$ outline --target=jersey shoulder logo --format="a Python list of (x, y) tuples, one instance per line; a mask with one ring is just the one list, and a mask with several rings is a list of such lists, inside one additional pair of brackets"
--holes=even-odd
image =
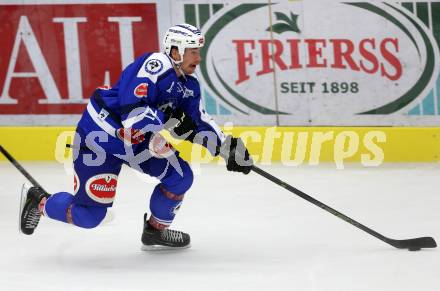
[(168, 57), (163, 53), (153, 53), (147, 57), (144, 61), (137, 74), (137, 78), (148, 78), (151, 82), (151, 83), (155, 84), (159, 76), (165, 73), (169, 70), (173, 68), (172, 64)]
[(161, 60), (157, 59), (149, 59), (145, 64), (145, 68), (144, 68), (146, 72), (152, 75), (155, 75), (162, 71), (163, 67), (163, 64)]

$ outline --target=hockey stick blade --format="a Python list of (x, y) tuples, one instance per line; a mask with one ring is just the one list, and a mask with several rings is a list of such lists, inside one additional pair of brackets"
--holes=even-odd
[(417, 238), (401, 240), (389, 239), (388, 240), (387, 242), (397, 248), (401, 249), (418, 250), (424, 248), (436, 248), (437, 246), (436, 241), (431, 237), (421, 237)]

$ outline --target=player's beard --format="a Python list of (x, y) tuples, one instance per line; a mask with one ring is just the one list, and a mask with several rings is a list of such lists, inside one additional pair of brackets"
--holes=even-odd
[(195, 65), (196, 66), (190, 65), (186, 65), (188, 66), (182, 67), (183, 72), (187, 75), (193, 74), (197, 66)]

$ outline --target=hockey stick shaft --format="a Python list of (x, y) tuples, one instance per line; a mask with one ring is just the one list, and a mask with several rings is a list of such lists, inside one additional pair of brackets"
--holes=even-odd
[[(364, 225), (340, 212), (294, 187), (254, 165), (252, 165), (251, 170), (269, 180), (291, 192), (311, 203), (317, 206), (339, 218), (388, 244), (397, 248), (413, 250), (418, 250), (422, 248), (435, 248), (437, 245), (435, 241), (432, 237), (424, 237), (402, 240), (397, 240), (389, 238)], [(216, 150), (223, 156), (228, 156), (228, 154), (224, 152), (221, 146), (216, 146)]]
[(264, 177), (278, 185), (295, 194), (299, 196), (309, 202), (319, 207), (341, 219), (349, 223), (382, 240), (386, 242), (386, 237), (360, 223), (336, 210), (320, 201), (312, 197), (298, 189), (292, 186), (270, 174), (254, 165), (251, 170)]
[(381, 234), (362, 224), (340, 212), (325, 204), (310, 196), (298, 189), (292, 186), (270, 174), (254, 165), (252, 167), (252, 171), (264, 177), (278, 185), (295, 194), (341, 219), (354, 226), (379, 239), (397, 248), (407, 248), (411, 250), (414, 250), (422, 248), (434, 248), (437, 246), (435, 240), (430, 237), (422, 237), (413, 239), (405, 240), (396, 240), (388, 238)]
[(35, 186), (39, 187), (44, 190), (42, 186), (21, 166), (18, 162), (4, 147), (0, 145), (0, 151), (16, 168), (21, 174), (27, 178), (29, 182), (30, 182)]

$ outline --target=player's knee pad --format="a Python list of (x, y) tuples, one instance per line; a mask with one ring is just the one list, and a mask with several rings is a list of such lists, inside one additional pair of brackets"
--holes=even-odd
[(184, 195), (177, 195), (169, 191), (165, 188), (163, 184), (158, 184), (155, 188), (151, 196), (150, 203), (150, 209), (154, 218), (162, 225), (167, 226), (171, 224), (176, 214), (179, 209), (183, 199)]
[(107, 211), (107, 207), (97, 206), (89, 206), (77, 205), (73, 204), (71, 209), (71, 213), (72, 223), (77, 226), (89, 229), (98, 226), (105, 217)]
[(169, 191), (175, 194), (179, 195), (183, 194), (190, 189), (194, 179), (194, 176), (192, 170), (187, 162), (180, 160), (180, 164), (182, 172), (180, 174), (177, 170), (173, 168), (171, 172), (162, 179), (161, 180), (164, 187)]
[(53, 219), (67, 223), (66, 213), (68, 208), (72, 205), (74, 197), (72, 194), (65, 192), (60, 192), (54, 194), (50, 196), (46, 202), (44, 209), (44, 214), (49, 217)]

